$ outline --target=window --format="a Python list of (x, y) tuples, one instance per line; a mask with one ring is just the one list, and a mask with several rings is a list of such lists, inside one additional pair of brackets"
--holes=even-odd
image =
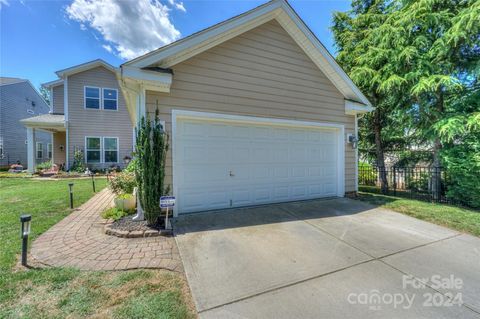
[(89, 163), (100, 163), (101, 161), (101, 138), (99, 137), (86, 137), (86, 162)]
[(52, 143), (48, 143), (47, 145), (47, 149), (48, 159), (52, 159)]
[(3, 141), (3, 137), (0, 137), (0, 159), (3, 159), (4, 157), (4, 152)]
[(85, 93), (84, 91), (85, 101), (85, 108), (98, 109), (100, 109), (100, 90), (99, 88), (91, 87), (85, 87)]
[(36, 145), (36, 158), (38, 159), (42, 159), (43, 157), (43, 143), (39, 142), (37, 142)]
[(107, 163), (117, 163), (118, 161), (118, 138), (114, 137), (104, 137), (104, 162)]
[(104, 88), (103, 91), (103, 108), (106, 110), (117, 110), (117, 97), (118, 93), (116, 89), (108, 89)]

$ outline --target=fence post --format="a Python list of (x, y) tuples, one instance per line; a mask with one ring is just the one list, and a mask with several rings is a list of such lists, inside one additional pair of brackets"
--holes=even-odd
[(396, 196), (396, 189), (397, 187), (396, 183), (397, 185), (396, 180), (396, 169), (394, 165), (393, 168), (393, 182), (394, 196)]

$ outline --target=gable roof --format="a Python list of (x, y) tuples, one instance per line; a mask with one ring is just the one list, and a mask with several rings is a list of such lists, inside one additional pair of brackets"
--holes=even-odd
[(48, 82), (42, 84), (42, 86), (48, 89), (64, 84), (63, 83), (65, 76), (68, 76), (85, 71), (101, 66), (115, 73), (116, 73), (118, 69), (101, 59), (94, 60), (77, 65), (54, 72), (59, 78), (59, 79)]
[(133, 68), (144, 69), (148, 67), (154, 67), (169, 68), (175, 65), (254, 28), (274, 19), (278, 22), (343, 95), (346, 100), (350, 100), (364, 106), (366, 111), (371, 109), (371, 104), (368, 100), (338, 64), (334, 58), (287, 2), (286, 0), (273, 0), (251, 10), (165, 46), (122, 64), (121, 68), (129, 69)]
[(40, 99), (45, 105), (47, 107), (51, 110), (50, 106), (42, 95), (33, 85), (28, 79), (15, 78), (11, 77), (0, 77), (0, 86), (14, 85), (17, 84), (26, 83)]
[(0, 85), (6, 85), (18, 83), (24, 82), (28, 81), (25, 79), (9, 77), (0, 77)]
[(42, 87), (44, 87), (48, 89), (61, 85), (63, 85), (64, 80), (62, 79), (56, 79), (58, 80), (49, 81), (51, 82), (41, 83)]
[(94, 68), (101, 66), (102, 66), (111, 71), (115, 73), (118, 69), (101, 59), (97, 59), (91, 61), (74, 66), (64, 69), (55, 72), (58, 77), (61, 78), (85, 71)]

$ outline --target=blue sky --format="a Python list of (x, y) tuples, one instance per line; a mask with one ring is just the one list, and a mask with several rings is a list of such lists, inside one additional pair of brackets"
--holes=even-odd
[[(56, 79), (54, 71), (95, 59), (100, 58), (116, 66), (137, 55), (210, 26), (255, 7), (265, 2), (253, 0), (243, 1), (200, 1), (160, 0), (157, 4), (151, 0), (139, 0), (134, 2), (113, 0), (30, 1), (8, 0), (0, 0), (0, 76), (28, 78), (37, 88), (41, 83)], [(350, 6), (350, 0), (313, 0), (307, 1), (291, 0), (290, 4), (328, 49), (334, 54), (333, 39), (330, 28), (333, 11), (347, 11)]]

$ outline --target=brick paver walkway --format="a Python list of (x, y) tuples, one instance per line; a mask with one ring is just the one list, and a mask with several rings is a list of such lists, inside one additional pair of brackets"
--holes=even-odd
[(85, 270), (120, 270), (140, 268), (162, 268), (182, 272), (183, 270), (182, 263), (173, 237), (122, 238), (106, 235), (103, 230), (105, 222), (99, 214), (104, 210), (112, 205), (114, 195), (108, 189), (104, 189), (83, 205), (39, 237), (32, 245), (31, 254), (34, 259), (44, 265), (52, 266), (73, 267)]

